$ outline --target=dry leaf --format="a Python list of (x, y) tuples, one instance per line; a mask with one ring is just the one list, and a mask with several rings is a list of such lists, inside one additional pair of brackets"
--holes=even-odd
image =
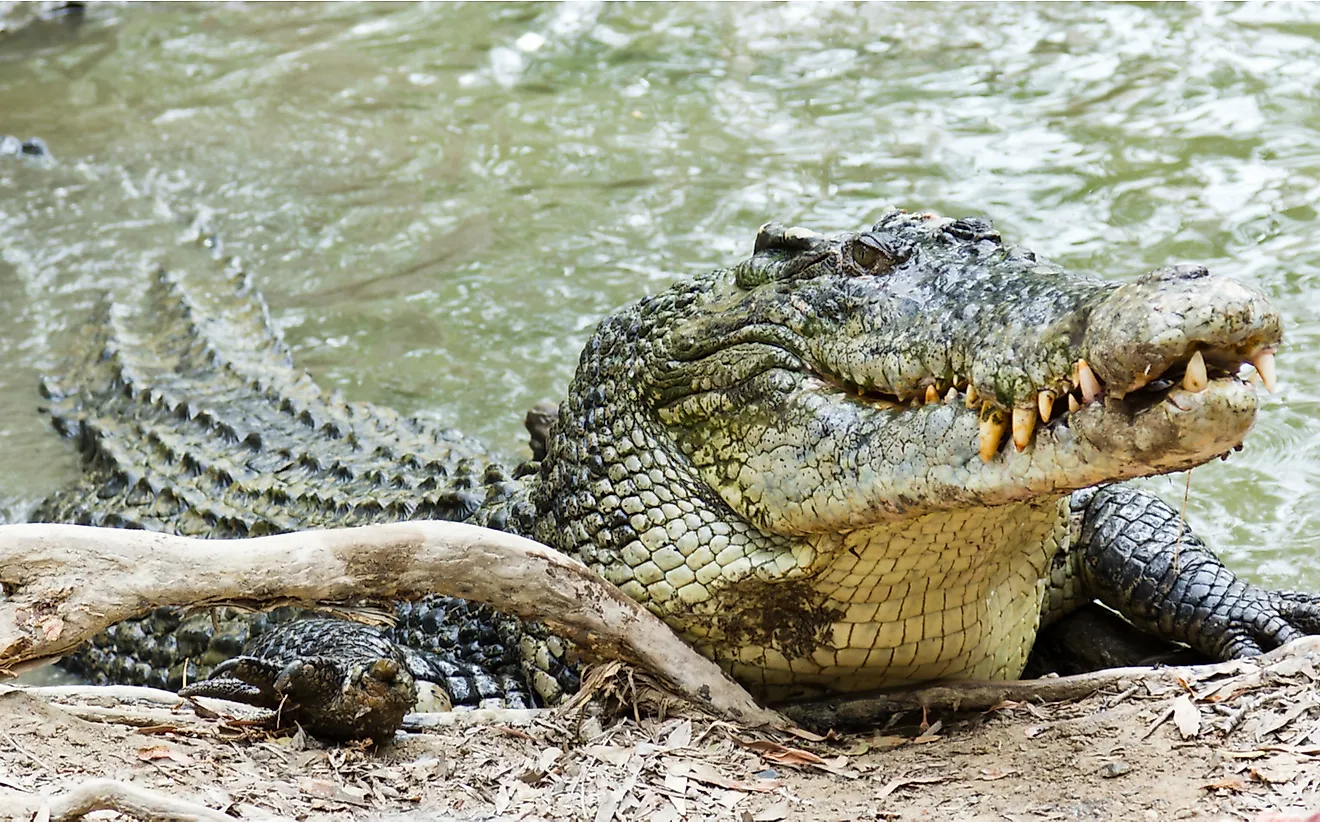
[(353, 804), (363, 805), (366, 792), (359, 789), (352, 789), (324, 779), (305, 778), (298, 781), (299, 788), (305, 793), (316, 798), (332, 800)]
[(520, 739), (538, 744), (541, 744), (541, 740), (515, 727), (498, 725), (493, 729), (504, 735)]
[(541, 751), (538, 756), (537, 769), (544, 772), (548, 772), (556, 761), (563, 753), (562, 749), (555, 747), (550, 747)]
[(1225, 790), (1233, 792), (1240, 792), (1244, 790), (1246, 786), (1242, 779), (1235, 777), (1226, 777), (1226, 778), (1210, 783), (1201, 786), (1203, 790), (1213, 791), (1218, 790)]
[(932, 784), (947, 781), (948, 777), (942, 776), (916, 776), (896, 779), (888, 783), (877, 792), (875, 799), (881, 799), (887, 797), (896, 791), (907, 786), (926, 784)]
[(875, 752), (885, 752), (896, 749), (908, 743), (908, 737), (892, 735), (877, 736), (870, 739), (869, 742)]
[(1188, 694), (1182, 694), (1174, 700), (1172, 707), (1174, 721), (1183, 739), (1190, 739), (1200, 734), (1201, 722), (1200, 712)]
[(730, 738), (743, 747), (759, 754), (764, 758), (772, 762), (793, 767), (813, 767), (823, 771), (850, 779), (857, 779), (861, 773), (845, 768), (848, 762), (847, 757), (842, 755), (832, 760), (826, 760), (815, 754), (801, 749), (791, 748), (776, 742), (765, 740), (749, 740), (740, 738), (731, 734)]
[(592, 745), (585, 748), (587, 754), (605, 763), (620, 766), (626, 764), (633, 754), (633, 750), (615, 746)]
[(793, 727), (778, 727), (777, 730), (810, 742), (823, 742), (828, 740), (837, 738), (838, 736), (832, 728), (823, 736), (795, 726)]
[(1289, 782), (1295, 779), (1307, 766), (1298, 762), (1294, 759), (1286, 756), (1277, 756), (1249, 768), (1248, 773), (1252, 779), (1262, 783), (1271, 784), (1279, 784)]
[(690, 719), (681, 721), (668, 736), (665, 743), (666, 747), (672, 750), (686, 747), (691, 744), (692, 736), (692, 724)]
[(700, 782), (729, 790), (767, 792), (772, 792), (782, 786), (782, 782), (778, 780), (759, 780), (755, 782), (749, 782), (731, 779), (718, 772), (713, 766), (699, 762), (690, 764), (687, 776)]
[(142, 748), (137, 751), (137, 757), (143, 761), (152, 761), (164, 759), (170, 760), (183, 765), (189, 765), (193, 763), (192, 759), (183, 753), (165, 745)]
[(789, 748), (772, 743), (752, 743), (748, 748), (761, 754), (764, 758), (776, 763), (801, 767), (810, 765), (823, 766), (827, 764), (823, 758), (815, 754), (801, 749)]

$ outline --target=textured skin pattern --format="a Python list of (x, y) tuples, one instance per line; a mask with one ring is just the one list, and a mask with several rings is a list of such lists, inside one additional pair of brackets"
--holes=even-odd
[(340, 620), (305, 619), (280, 625), (250, 642), (244, 653), (217, 666), (210, 678), (181, 689), (184, 696), (210, 696), (237, 700), (280, 711), (281, 718), (299, 722), (311, 732), (337, 739), (372, 738), (381, 742), (389, 739), (418, 698), (413, 671), (409, 670), (410, 655), (374, 628)]
[(1179, 524), (1179, 513), (1155, 497), (1128, 487), (1110, 486), (1074, 497), (1074, 509), (1084, 512), (1074, 552), (1079, 557), (1080, 579), (1093, 597), (1124, 615), (1133, 624), (1158, 636), (1182, 642), (1215, 659), (1223, 660), (1256, 655), (1307, 634), (1320, 633), (1320, 599), (1313, 595), (1265, 590), (1237, 578), (1193, 535)]
[[(513, 531), (574, 554), (656, 613), (753, 689), (774, 698), (932, 678), (1017, 676), (1040, 625), (1097, 594), (1162, 634), (1228, 653), (1247, 652), (1242, 633), (1274, 641), (1289, 632), (1256, 630), (1280, 620), (1310, 631), (1310, 598), (1264, 593), (1237, 581), (1207, 553), (1183, 585), (1151, 587), (1143, 580), (1166, 578), (1167, 543), (1148, 556), (1100, 523), (1105, 509), (1069, 511), (1069, 493), (1100, 483), (1191, 467), (1237, 448), (1255, 419), (1256, 391), (1232, 374), (1238, 362), (1280, 342), (1279, 317), (1260, 293), (1193, 267), (1162, 269), (1123, 286), (1072, 275), (1024, 250), (1006, 247), (986, 222), (893, 211), (868, 231), (829, 238), (772, 225), (760, 232), (753, 257), (624, 307), (603, 321), (588, 342), (558, 416), (543, 414), (544, 458), (510, 473), (483, 460), (480, 447), (450, 432), (322, 394), (306, 375), (296, 375), (247, 283), (203, 307), (167, 275), (154, 287), (145, 317), (132, 324), (109, 311), (79, 376), (50, 390), (56, 423), (79, 440), (88, 472), (78, 487), (41, 507), (42, 518), (229, 536), (415, 517), (458, 519)], [(498, 689), (519, 650), (540, 692), (572, 686), (571, 675), (554, 671), (555, 640), (502, 625), (488, 610), (448, 608), (401, 613), (403, 636), (439, 652), (472, 651), (505, 667), (486, 683)], [(106, 655), (130, 675), (177, 664), (184, 640), (159, 619), (124, 628)], [(994, 421), (1036, 406), (1044, 389), (1077, 400), (1081, 359), (1112, 356), (1094, 368), (1113, 393), (1054, 405), (1014, 448)], [(1179, 371), (1191, 350), (1203, 353), (1209, 371), (1197, 391), (1180, 388)], [(205, 660), (237, 652), (225, 626)], [(446, 615), (475, 622), (451, 633)]]
[[(964, 407), (969, 383), (985, 401), (1015, 408), (1046, 388), (1069, 389), (1073, 363), (1092, 348), (1131, 352), (1108, 336), (1154, 323), (1135, 316), (1095, 330), (1087, 319), (1116, 300), (1168, 289), (1177, 299), (1157, 300), (1160, 312), (1192, 317), (1185, 338), (1166, 317), (1143, 363), (1162, 362), (1196, 341), (1231, 353), (1262, 340), (1277, 341), (1278, 319), (1257, 293), (1190, 269), (1162, 270), (1125, 287), (1072, 276), (1028, 252), (1004, 247), (986, 223), (893, 212), (867, 234), (827, 239), (772, 225), (763, 230), (753, 258), (630, 305), (604, 321), (587, 345), (534, 486), (538, 538), (577, 554), (759, 693), (774, 699), (940, 677), (1012, 677), (1020, 673), (1044, 609), (1052, 618), (1086, 598), (1070, 572), (1068, 490), (1197, 464), (1236, 446), (1255, 418), (1255, 392), (1232, 377), (1201, 393), (1153, 394), (1126, 404), (1093, 403), (1036, 428), (1032, 445), (1019, 453), (1009, 445), (987, 462), (977, 455), (979, 413)], [(929, 387), (944, 401), (912, 404)]]
[[(57, 428), (78, 441), (86, 469), (78, 483), (44, 501), (31, 519), (156, 530), (216, 538), (255, 536), (311, 527), (327, 527), (418, 518), (464, 520), (498, 527), (517, 506), (521, 487), (475, 443), (423, 420), (401, 418), (390, 410), (322, 393), (307, 374), (297, 372), (269, 322), (265, 305), (242, 273), (230, 271), (233, 288), (202, 305), (174, 274), (158, 274), (141, 313), (132, 316), (103, 306), (85, 329), (86, 356), (71, 376), (44, 385)], [(208, 613), (183, 616), (175, 609), (162, 609), (150, 618), (118, 624), (68, 660), (69, 667), (94, 679), (172, 687), (207, 676), (212, 666), (240, 652), (249, 639), (295, 614), (241, 615), (231, 609)], [(442, 683), (459, 704), (531, 705), (513, 623), (485, 606), (439, 597), (398, 606), (398, 638), (451, 660), (450, 676)], [(566, 688), (577, 685), (571, 673), (561, 671)]]

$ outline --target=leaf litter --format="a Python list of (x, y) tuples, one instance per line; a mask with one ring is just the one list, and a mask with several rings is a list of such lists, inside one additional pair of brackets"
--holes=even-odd
[(0, 689), (0, 819), (40, 819), (42, 799), (100, 775), (179, 796), (245, 820), (454, 820), (483, 819), (627, 821), (838, 819), (1077, 818), (1112, 819), (1195, 817), (1264, 820), (1291, 811), (1299, 821), (1320, 805), (1320, 642), (1291, 656), (1188, 676), (1173, 686), (1136, 683), (1071, 703), (1004, 703), (992, 712), (940, 713), (923, 729), (921, 711), (868, 734), (744, 728), (685, 709), (680, 701), (645, 692), (645, 677), (619, 668), (600, 687), (615, 702), (583, 699), (572, 707), (496, 724), (439, 724), (420, 733), (402, 733), (387, 747), (328, 747), (300, 733), (282, 734), (197, 716), (185, 707), (169, 727), (80, 719), (76, 701), (39, 698), (18, 688)]

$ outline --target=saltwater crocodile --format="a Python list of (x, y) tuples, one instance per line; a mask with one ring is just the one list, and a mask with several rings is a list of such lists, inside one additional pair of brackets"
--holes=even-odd
[[(1078, 275), (1002, 241), (988, 222), (890, 210), (869, 230), (832, 236), (772, 224), (761, 228), (751, 257), (619, 309), (589, 339), (558, 416), (544, 434), (544, 457), (511, 471), (488, 459), (480, 445), (434, 426), (324, 393), (293, 366), (248, 284), (209, 307), (164, 273), (139, 319), (109, 310), (88, 331), (97, 338), (82, 369), (51, 388), (56, 425), (77, 439), (87, 468), (78, 485), (41, 505), (37, 519), (168, 530), (221, 537), (410, 518), (458, 519), (529, 536), (576, 556), (644, 604), (755, 692), (770, 700), (930, 679), (1017, 677), (1042, 623), (1096, 598), (1141, 628), (1217, 658), (1251, 655), (1320, 628), (1318, 597), (1264, 590), (1235, 578), (1158, 499), (1114, 482), (1189, 468), (1238, 449), (1254, 420), (1258, 401), (1245, 362), (1269, 388), (1282, 324), (1262, 293), (1194, 266), (1164, 268), (1122, 285)], [(206, 644), (180, 638), (177, 615), (160, 615), (117, 631), (83, 656), (84, 666), (119, 679), (151, 679)], [(236, 641), (211, 646), (212, 658), (237, 652)], [(193, 636), (209, 634), (209, 619), (188, 622)]]

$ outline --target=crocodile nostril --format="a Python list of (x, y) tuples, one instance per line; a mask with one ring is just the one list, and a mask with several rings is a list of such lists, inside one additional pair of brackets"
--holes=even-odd
[(1140, 281), (1155, 282), (1172, 282), (1196, 280), (1210, 275), (1209, 271), (1205, 266), (1190, 264), (1179, 264), (1158, 269), (1140, 278)]

